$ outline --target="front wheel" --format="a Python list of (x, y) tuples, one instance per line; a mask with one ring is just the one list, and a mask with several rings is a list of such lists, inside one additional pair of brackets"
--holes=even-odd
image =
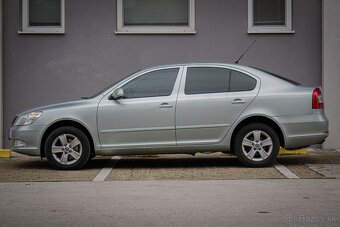
[(244, 164), (251, 167), (263, 167), (272, 164), (275, 160), (279, 152), (280, 145), (278, 136), (276, 132), (270, 127), (264, 124), (260, 123), (252, 123), (241, 128), (237, 133), (234, 142), (234, 151), (240, 161)]
[(46, 157), (48, 161), (54, 168), (64, 170), (72, 170), (79, 169), (85, 165), (89, 159), (91, 146), (89, 140), (85, 134), (80, 130), (74, 127), (67, 126), (65, 127), (61, 127), (56, 129), (47, 137), (44, 148)]

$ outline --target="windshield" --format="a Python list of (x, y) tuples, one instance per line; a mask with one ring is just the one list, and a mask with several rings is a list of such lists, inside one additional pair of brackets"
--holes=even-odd
[(278, 78), (283, 80), (296, 86), (302, 85), (301, 84), (297, 82), (284, 77), (275, 73), (274, 73), (261, 69), (251, 66), (250, 67), (266, 73)]
[(100, 90), (100, 91), (89, 97), (82, 97), (82, 99), (90, 99), (95, 97), (101, 94), (107, 90), (108, 90), (116, 84), (120, 83), (121, 82), (134, 74), (135, 74), (141, 70), (137, 70), (139, 71), (136, 71), (132, 73), (127, 76), (126, 76), (119, 80), (106, 87), (105, 88)]

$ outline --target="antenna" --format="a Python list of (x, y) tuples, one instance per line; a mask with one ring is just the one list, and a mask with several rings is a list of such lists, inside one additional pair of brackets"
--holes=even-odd
[(255, 39), (252, 43), (245, 51), (237, 60), (237, 61), (234, 62), (237, 64), (240, 62), (238, 61), (242, 59), (242, 58), (253, 45), (256, 41)]

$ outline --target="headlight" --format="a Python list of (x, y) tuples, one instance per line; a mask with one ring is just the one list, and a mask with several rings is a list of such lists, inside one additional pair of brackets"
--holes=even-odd
[(20, 126), (29, 125), (35, 122), (42, 114), (42, 112), (31, 112), (29, 113), (18, 117), (14, 124), (16, 126)]

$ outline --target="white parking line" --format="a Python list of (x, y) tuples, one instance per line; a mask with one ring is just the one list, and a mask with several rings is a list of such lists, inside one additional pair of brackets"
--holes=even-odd
[(281, 164), (277, 162), (273, 164), (274, 169), (275, 168), (281, 173), (285, 176), (290, 179), (298, 179), (300, 178), (288, 169), (288, 168)]
[(112, 170), (117, 163), (120, 159), (120, 157), (118, 156), (113, 156), (109, 162), (107, 164), (98, 174), (93, 180), (94, 181), (99, 182), (97, 181), (101, 182), (99, 181), (105, 181), (105, 180)]

